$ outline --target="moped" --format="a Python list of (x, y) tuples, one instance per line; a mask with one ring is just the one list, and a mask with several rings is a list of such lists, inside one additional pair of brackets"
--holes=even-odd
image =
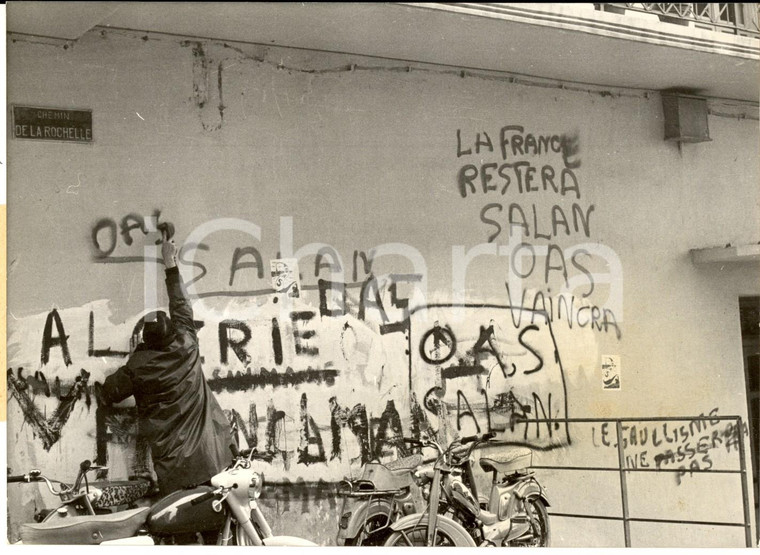
[(525, 546), (548, 547), (550, 539), (550, 531), (547, 509), (549, 503), (544, 489), (529, 469), (532, 463), (532, 451), (525, 447), (508, 449), (500, 453), (481, 456), (478, 461), (481, 469), (492, 474), (491, 490), (486, 502), (479, 496), (473, 471), (474, 460), (471, 453), (482, 444), (490, 442), (496, 434), (490, 433), (464, 438), (451, 450), (453, 466), (459, 466), (462, 474), (454, 473), (451, 485), (454, 498), (451, 508), (457, 518), (470, 532), (479, 545), (494, 546)]
[(421, 500), (421, 494), (414, 481), (413, 471), (423, 463), (422, 455), (416, 454), (387, 463), (371, 462), (364, 464), (360, 478), (343, 480), (338, 487), (338, 495), (344, 497), (337, 539), (338, 545), (355, 546), (382, 546), (393, 531), (390, 527), (391, 523), (408, 514), (416, 513)]
[(479, 499), (472, 467), (471, 454), (478, 445), (494, 438), (495, 434), (488, 434), (466, 437), (453, 442), (445, 450), (433, 439), (418, 441), (421, 446), (435, 448), (439, 454), (434, 464), (423, 465), (414, 472), (417, 479), (425, 485), (428, 505), (424, 512), (406, 516), (390, 525), (394, 532), (387, 539), (385, 546), (423, 545), (430, 546), (448, 545), (461, 546), (549, 546), (549, 522), (546, 508), (549, 504), (545, 492), (532, 473), (527, 470), (532, 461), (532, 452), (525, 448), (513, 449), (500, 454), (480, 457), (481, 469), (494, 473), (490, 495), (487, 501)]
[[(107, 467), (94, 465), (88, 460), (81, 462), (74, 484), (69, 484), (44, 476), (40, 470), (31, 470), (28, 474), (7, 477), (7, 483), (19, 483), (44, 482), (51, 493), (60, 499), (61, 505), (54, 509), (43, 509), (35, 513), (34, 519), (37, 524), (22, 524), (21, 529), (22, 543), (92, 544), (106, 542), (135, 534), (150, 508), (137, 506), (156, 486), (150, 478), (141, 478), (127, 481), (89, 482), (88, 472), (105, 471)], [(142, 540), (136, 543), (146, 543)]]
[[(217, 545), (316, 546), (313, 542), (292, 536), (274, 536), (257, 503), (265, 483), (263, 475), (252, 470), (252, 461), (257, 458), (265, 459), (251, 449), (241, 453), (232, 444), (233, 460), (229, 467), (211, 478), (210, 483), (174, 492), (160, 499), (153, 505), (113, 512), (97, 510), (104, 494), (99, 488), (87, 486), (82, 490), (79, 476), (74, 486), (61, 485), (60, 490), (53, 487), (52, 481), (35, 470), (26, 475), (9, 477), (8, 482), (21, 482), (44, 481), (52, 493), (60, 497), (64, 504), (54, 511), (49, 512), (39, 523), (22, 524), (20, 531), (23, 544), (96, 544), (153, 545), (159, 543), (186, 543), (189, 537), (195, 540), (213, 539)], [(105, 469), (89, 465), (88, 470)]]

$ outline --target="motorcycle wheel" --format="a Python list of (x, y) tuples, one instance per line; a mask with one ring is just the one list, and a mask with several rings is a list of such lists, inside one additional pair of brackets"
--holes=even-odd
[(525, 501), (526, 505), (529, 504), (532, 512), (536, 520), (538, 531), (531, 530), (529, 534), (506, 543), (505, 545), (509, 547), (549, 547), (550, 541), (550, 533), (548, 513), (546, 507), (542, 501), (538, 497), (533, 497)]
[[(392, 531), (389, 525), (387, 516), (383, 515), (375, 515), (366, 522), (364, 529), (370, 531), (366, 536), (363, 529), (355, 538), (347, 538), (344, 543), (345, 546), (383, 546), (387, 540)], [(374, 529), (381, 527), (381, 529), (377, 530)]]
[[(475, 543), (470, 536), (466, 535), (454, 528), (447, 521), (440, 521), (436, 533), (434, 544), (435, 547), (475, 547)], [(419, 525), (402, 530), (395, 531), (388, 539), (384, 545), (388, 547), (426, 546), (427, 530), (427, 525)]]
[(478, 545), (482, 542), (482, 530), (472, 516), (460, 510), (455, 509), (453, 506), (447, 505), (442, 503), (439, 509), (439, 514), (447, 517), (454, 521), (458, 524), (462, 526)]

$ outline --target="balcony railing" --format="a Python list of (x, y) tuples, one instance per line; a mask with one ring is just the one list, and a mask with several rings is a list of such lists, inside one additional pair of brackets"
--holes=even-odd
[(636, 12), (650, 14), (665, 22), (731, 34), (760, 38), (760, 28), (758, 24), (758, 3), (609, 3), (607, 4), (594, 4), (595, 8), (599, 10), (617, 13)]

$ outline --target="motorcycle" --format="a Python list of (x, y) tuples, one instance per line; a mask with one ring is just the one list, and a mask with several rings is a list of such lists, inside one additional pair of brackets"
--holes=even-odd
[(336, 544), (348, 546), (382, 546), (393, 531), (390, 527), (391, 523), (406, 515), (416, 512), (419, 501), (415, 502), (415, 498), (420, 498), (419, 490), (415, 491), (416, 487), (412, 472), (423, 463), (422, 455), (416, 454), (387, 463), (373, 462), (365, 464), (360, 478), (339, 482), (338, 495), (344, 497)]
[[(107, 470), (107, 467), (93, 465), (88, 459), (81, 463), (74, 484), (68, 484), (46, 477), (38, 470), (32, 470), (27, 475), (7, 476), (7, 483), (32, 482), (44, 482), (51, 493), (60, 499), (61, 505), (55, 509), (44, 509), (36, 512), (34, 519), (37, 524), (24, 524), (21, 528), (22, 543), (98, 543), (111, 540), (121, 534), (121, 530), (131, 531), (134, 524), (147, 509), (134, 507), (139, 499), (143, 499), (154, 487), (154, 483), (148, 479), (140, 479), (116, 482), (90, 482), (87, 473)], [(98, 520), (107, 521), (109, 525), (105, 537), (94, 522)], [(113, 509), (127, 507), (127, 509), (114, 514)], [(43, 541), (50, 536), (55, 536), (54, 541)], [(85, 537), (87, 541), (68, 541)], [(71, 532), (66, 532), (66, 528), (71, 528)]]
[(484, 471), (493, 473), (491, 492), (487, 500), (479, 498), (473, 472), (471, 455), (477, 446), (492, 439), (496, 434), (488, 434), (466, 437), (454, 442), (445, 451), (435, 440), (427, 439), (418, 442), (421, 447), (434, 447), (439, 454), (434, 464), (420, 466), (415, 472), (415, 477), (426, 486), (428, 504), (425, 511), (405, 516), (390, 525), (393, 532), (386, 541), (385, 546), (423, 545), (430, 546), (548, 546), (550, 537), (548, 515), (546, 508), (549, 504), (544, 490), (528, 469), (532, 461), (532, 452), (525, 448), (514, 449), (501, 454), (481, 457), (479, 463)]
[[(256, 458), (265, 459), (252, 450), (241, 453), (232, 444), (233, 460), (229, 467), (211, 478), (210, 483), (174, 492), (160, 499), (153, 505), (112, 512), (100, 507), (104, 494), (102, 489), (86, 484), (87, 471), (106, 469), (82, 463), (76, 483), (72, 486), (61, 483), (60, 489), (55, 488), (50, 480), (36, 470), (22, 476), (9, 476), (8, 482), (45, 482), (51, 492), (61, 498), (62, 505), (42, 518), (40, 522), (23, 524), (20, 531), (23, 544), (154, 545), (158, 543), (188, 543), (188, 539), (205, 541), (212, 540), (218, 545), (315, 546), (313, 542), (292, 536), (274, 536), (257, 503), (264, 485), (263, 475), (252, 470), (252, 461)], [(131, 494), (134, 498), (139, 492), (135, 489)]]

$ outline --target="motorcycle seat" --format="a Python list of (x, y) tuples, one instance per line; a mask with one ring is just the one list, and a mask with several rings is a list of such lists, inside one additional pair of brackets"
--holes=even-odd
[(385, 467), (392, 471), (397, 472), (412, 470), (422, 464), (423, 458), (421, 454), (417, 454), (395, 460), (385, 464)]
[(152, 483), (146, 479), (137, 479), (139, 480), (99, 482), (91, 482), (89, 486), (101, 490), (101, 495), (93, 504), (93, 508), (106, 508), (131, 503), (147, 495), (153, 488)]
[(20, 528), (21, 539), (24, 544), (96, 545), (104, 541), (134, 536), (145, 522), (151, 508), (145, 507), (102, 515), (93, 515), (71, 516), (55, 519), (40, 523), (32, 523), (22, 524)]
[(502, 453), (483, 457), (478, 461), (483, 471), (490, 472), (509, 473), (529, 467), (532, 463), (532, 451), (527, 448), (515, 448)]

